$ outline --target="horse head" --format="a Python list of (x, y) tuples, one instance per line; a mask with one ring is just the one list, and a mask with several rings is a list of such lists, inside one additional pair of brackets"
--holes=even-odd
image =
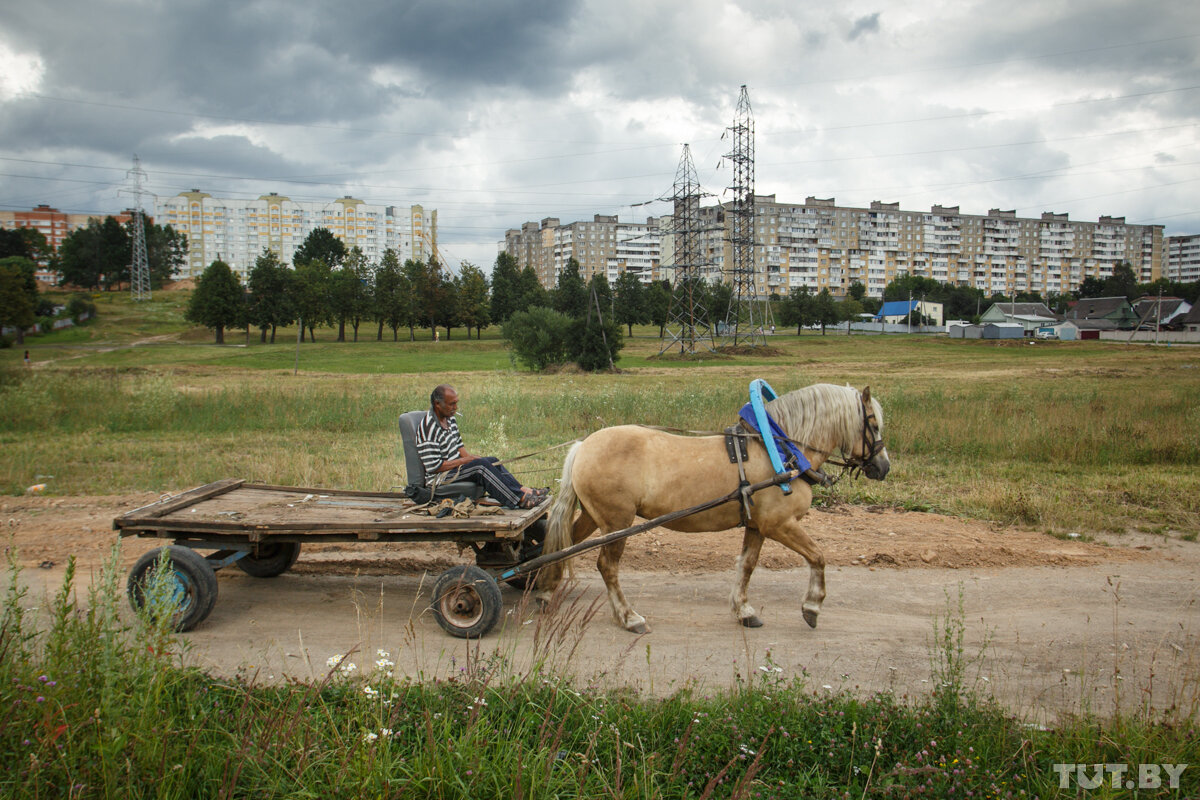
[(882, 411), (879, 403), (872, 399), (869, 386), (863, 389), (860, 396), (862, 412), (861, 434), (858, 441), (849, 450), (850, 460), (861, 468), (863, 474), (869, 479), (882, 480), (886, 477), (890, 469), (890, 461), (882, 436)]

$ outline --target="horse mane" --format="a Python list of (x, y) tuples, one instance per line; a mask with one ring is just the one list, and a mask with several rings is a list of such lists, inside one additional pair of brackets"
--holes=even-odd
[[(859, 391), (848, 385), (815, 384), (785, 394), (766, 404), (766, 409), (792, 439), (801, 444), (827, 451), (852, 445), (860, 437), (863, 418)], [(872, 397), (873, 410), (881, 430), (883, 423), (882, 411), (878, 402)]]

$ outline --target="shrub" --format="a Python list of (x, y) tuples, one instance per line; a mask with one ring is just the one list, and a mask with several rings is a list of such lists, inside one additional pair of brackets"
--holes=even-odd
[(564, 314), (542, 307), (535, 307), (526, 311), (513, 314), (502, 328), (502, 336), (511, 348), (515, 360), (532, 369), (539, 370), (566, 360), (568, 355), (568, 337), (573, 325), (572, 320)]
[(619, 324), (612, 320), (605, 320), (602, 324), (595, 316), (588, 319), (578, 319), (573, 322), (571, 336), (571, 358), (576, 361), (583, 370), (590, 371), (604, 370), (614, 366), (619, 357), (619, 352), (623, 345), (623, 337)]

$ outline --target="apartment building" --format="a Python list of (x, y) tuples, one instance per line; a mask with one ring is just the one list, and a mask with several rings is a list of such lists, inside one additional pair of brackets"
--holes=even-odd
[(358, 246), (371, 262), (376, 262), (388, 248), (395, 250), (402, 262), (410, 258), (424, 261), (437, 255), (437, 212), (414, 204), (406, 210), (393, 206), (376, 205), (348, 196), (325, 202), (298, 201), (272, 192), (251, 200), (216, 197), (196, 189), (158, 201), (157, 210), (160, 221), (187, 235), (189, 250), (180, 277), (197, 277), (212, 261), (221, 258), (244, 280), (265, 248), (275, 252), (283, 262), (290, 264), (294, 253), (313, 230), (324, 227), (329, 230), (349, 248)]
[[(70, 232), (86, 227), (90, 219), (101, 219), (105, 216), (113, 216), (119, 222), (125, 225), (132, 217), (134, 210), (130, 209), (111, 215), (68, 213), (43, 203), (28, 211), (0, 211), (0, 228), (16, 229), (33, 228), (41, 232), (52, 250), (56, 253), (63, 241)], [(47, 285), (56, 285), (61, 276), (58, 272), (52, 270), (45, 264), (40, 264), (35, 274), (37, 281)]]
[(1183, 282), (1191, 282), (1200, 281), (1200, 235), (1168, 236), (1166, 248), (1166, 266), (1165, 275), (1169, 280)]
[[(1019, 218), (1014, 211), (992, 209), (985, 215), (962, 214), (959, 207), (932, 206), (929, 212), (902, 210), (897, 203), (872, 202), (867, 208), (837, 206), (835, 199), (806, 198), (804, 204), (778, 202), (774, 195), (755, 196), (755, 294), (761, 297), (805, 285), (815, 292), (827, 288), (835, 295), (844, 294), (855, 281), (864, 284), (870, 297), (880, 297), (887, 284), (902, 274), (917, 275), (956, 285), (968, 285), (988, 293), (1063, 292), (1074, 290), (1088, 277), (1107, 278), (1118, 264), (1129, 261), (1140, 281), (1149, 282), (1164, 274), (1163, 226), (1126, 224), (1124, 218), (1103, 216), (1096, 222), (1071, 221), (1067, 214), (1045, 213), (1038, 218)], [(726, 205), (701, 209), (701, 255), (713, 276), (721, 274), (731, 259)]]
[(539, 222), (526, 222), (518, 229), (508, 229), (499, 249), (513, 256), (521, 269), (528, 265), (532, 266), (541, 284), (548, 289), (556, 285), (559, 273), (570, 258), (575, 258), (580, 265), (580, 273), (585, 281), (597, 273), (604, 274), (611, 285), (624, 272), (635, 274), (644, 284), (660, 278), (661, 236), (658, 218), (648, 218), (645, 223), (622, 222), (617, 216), (596, 214), (591, 221), (580, 221), (563, 225), (559, 218), (548, 217)]

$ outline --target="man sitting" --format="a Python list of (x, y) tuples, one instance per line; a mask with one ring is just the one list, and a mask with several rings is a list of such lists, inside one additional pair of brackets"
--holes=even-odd
[(457, 392), (451, 386), (443, 384), (436, 387), (431, 394), (431, 408), (416, 428), (415, 441), (417, 452), (425, 468), (428, 484), (434, 483), (438, 474), (452, 472), (451, 480), (471, 480), (482, 486), (488, 494), (509, 508), (531, 509), (541, 504), (549, 493), (549, 489), (532, 489), (523, 485), (505, 468), (497, 463), (499, 458), (474, 456), (466, 451), (455, 418), (458, 402)]

